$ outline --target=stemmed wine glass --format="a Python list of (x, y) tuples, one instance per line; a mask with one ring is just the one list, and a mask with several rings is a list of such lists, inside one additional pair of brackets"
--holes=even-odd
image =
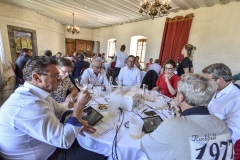
[(88, 84), (86, 83), (79, 83), (81, 82), (81, 78), (80, 80), (77, 78), (75, 78), (75, 83), (78, 88), (82, 91), (86, 90)]

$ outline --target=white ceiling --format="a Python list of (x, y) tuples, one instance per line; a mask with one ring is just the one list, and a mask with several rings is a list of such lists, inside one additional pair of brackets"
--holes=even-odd
[[(93, 29), (122, 24), (123, 23), (129, 23), (143, 20), (147, 19), (138, 12), (140, 7), (139, 3), (145, 0), (0, 0), (1, 2), (13, 5), (36, 12), (41, 15), (45, 16), (58, 22), (65, 25), (72, 25), (72, 13), (76, 14), (75, 15), (75, 24), (80, 27)], [(240, 0), (171, 0), (171, 12), (176, 12), (180, 10), (184, 10), (192, 8), (196, 9), (200, 7), (210, 7), (216, 4), (226, 4), (232, 1), (240, 1)]]

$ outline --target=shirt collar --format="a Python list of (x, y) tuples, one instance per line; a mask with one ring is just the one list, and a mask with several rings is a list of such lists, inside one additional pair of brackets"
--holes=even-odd
[(219, 98), (220, 97), (225, 94), (227, 94), (233, 89), (234, 85), (231, 81), (226, 87), (219, 92), (214, 94), (213, 99)]
[(133, 68), (129, 69), (128, 66), (126, 66), (128, 70), (133, 70), (137, 67), (134, 66)]
[(29, 88), (33, 91), (34, 91), (35, 95), (36, 94), (43, 99), (46, 99), (50, 94), (50, 93), (45, 91), (45, 90), (42, 89), (27, 82), (25, 82), (24, 85), (24, 87)]
[(208, 111), (207, 107), (199, 106), (201, 107), (195, 107), (184, 110), (181, 115), (182, 116), (197, 115), (210, 115), (209, 111)]

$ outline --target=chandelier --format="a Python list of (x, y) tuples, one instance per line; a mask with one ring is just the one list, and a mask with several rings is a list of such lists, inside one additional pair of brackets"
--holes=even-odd
[(154, 19), (155, 16), (160, 17), (165, 16), (167, 14), (168, 10), (172, 8), (170, 5), (170, 0), (166, 0), (162, 2), (159, 2), (159, 0), (154, 0), (154, 2), (146, 0), (144, 0), (146, 1), (142, 3), (142, 2), (140, 3), (141, 9), (140, 7), (139, 13), (143, 14), (141, 15), (143, 16), (150, 17), (148, 18)]
[(80, 28), (75, 25), (74, 24), (74, 12), (73, 14), (73, 25), (72, 26), (68, 25), (67, 27), (67, 31), (73, 34), (76, 33), (76, 34), (80, 33)]

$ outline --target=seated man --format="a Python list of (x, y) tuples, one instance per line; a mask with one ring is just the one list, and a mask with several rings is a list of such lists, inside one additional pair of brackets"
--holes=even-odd
[(147, 155), (148, 159), (154, 160), (177, 159), (175, 160), (206, 159), (233, 159), (233, 145), (229, 131), (223, 121), (213, 115), (210, 115), (207, 106), (217, 89), (217, 84), (212, 80), (208, 79), (196, 74), (187, 74), (182, 76), (182, 77), (178, 84), (178, 92), (176, 98), (173, 100), (172, 105), (176, 110), (181, 111), (181, 116), (179, 117), (168, 118), (160, 124), (156, 130), (151, 133), (146, 135), (142, 138), (141, 145), (142, 149)]
[(101, 85), (104, 84), (105, 86), (109, 84), (108, 79), (107, 79), (105, 70), (102, 67), (102, 62), (99, 60), (95, 60), (97, 59), (93, 60), (92, 64), (91, 64), (90, 68), (86, 69), (81, 77), (81, 82), (80, 82), (81, 84), (85, 83), (92, 84), (93, 86), (97, 85)]
[(74, 62), (73, 66), (74, 65), (73, 77), (76, 78), (80, 76), (80, 71), (81, 73), (82, 69), (86, 68), (90, 68), (89, 67), (90, 64), (88, 62), (84, 61), (84, 55), (82, 54), (79, 55), (79, 60), (75, 62)]
[(56, 60), (57, 60), (61, 58), (62, 54), (63, 53), (59, 52), (55, 55), (51, 57)]
[(134, 66), (135, 62), (135, 59), (133, 55), (132, 55), (128, 56), (128, 57), (126, 61), (127, 65), (128, 66), (122, 67), (118, 76), (118, 81), (119, 85), (130, 86), (134, 86), (132, 85), (137, 84), (141, 85), (141, 74), (139, 69)]
[[(225, 64), (221, 63), (217, 63), (210, 65), (203, 69), (202, 71), (207, 78), (214, 79), (218, 85), (218, 88), (214, 96), (208, 106), (209, 112), (214, 115), (216, 116), (225, 122), (231, 134), (231, 135), (235, 149), (240, 147), (240, 124), (239, 126), (240, 118), (240, 90), (231, 82), (232, 80), (232, 74), (230, 69)], [(235, 150), (235, 156), (237, 152), (239, 157), (240, 156), (240, 152)]]
[(16, 73), (19, 78), (23, 79), (23, 75), (22, 71), (24, 67), (27, 62), (31, 57), (31, 53), (30, 49), (26, 48), (22, 48), (24, 49), (21, 49), (21, 55), (17, 58), (16, 63)]
[(160, 60), (159, 62), (159, 59), (156, 59), (154, 63), (149, 65), (148, 69), (148, 71), (151, 70), (157, 71), (155, 72), (159, 75), (161, 70), (161, 66), (159, 64)]
[(23, 70), (23, 74), (25, 82), (23, 86), (15, 90), (15, 91), (2, 106), (0, 110), (0, 154), (5, 159), (17, 159), (32, 160), (36, 159), (40, 160), (53, 159), (63, 159), (67, 157), (67, 159), (76, 160), (80, 157), (83, 159), (104, 159), (104, 155), (97, 154), (86, 150), (79, 146), (75, 139), (82, 129), (82, 124), (84, 125), (83, 129), (87, 129), (89, 131), (96, 131), (93, 127), (89, 126), (86, 121), (82, 120), (83, 109), (91, 98), (91, 95), (86, 91), (81, 93), (78, 98), (71, 117), (63, 125), (58, 121), (67, 109), (58, 105), (59, 104), (50, 97), (50, 92), (56, 90), (61, 80), (58, 69), (56, 66), (56, 61), (51, 58), (44, 56), (36, 56), (29, 60)]

